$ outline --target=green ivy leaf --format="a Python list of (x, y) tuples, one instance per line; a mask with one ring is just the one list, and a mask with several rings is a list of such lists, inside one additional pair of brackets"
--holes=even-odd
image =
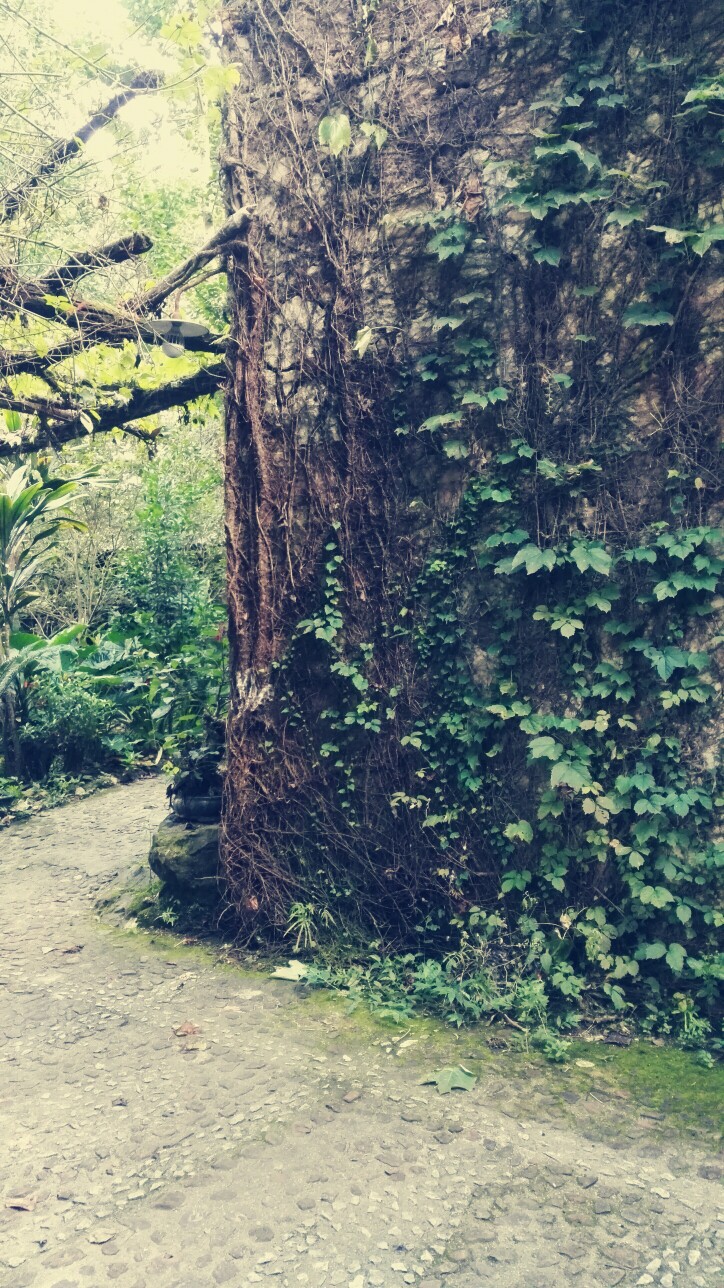
[(361, 123), (360, 128), (363, 134), (373, 140), (377, 149), (380, 150), (388, 138), (388, 131), (380, 125), (365, 121)]
[(460, 424), (462, 420), (462, 413), (457, 412), (455, 413), (446, 413), (430, 417), (419, 426), (420, 431), (427, 431), (431, 432), (438, 429)]
[(469, 446), (462, 439), (454, 439), (446, 441), (443, 445), (444, 454), (449, 458), (455, 460), (462, 460), (469, 456), (470, 452)]
[(545, 247), (534, 251), (533, 256), (534, 260), (540, 264), (546, 264), (557, 267), (560, 263), (561, 259), (561, 253), (560, 249), (551, 247)]
[(352, 347), (360, 358), (364, 357), (374, 338), (374, 334), (371, 327), (365, 326), (358, 331)]
[(318, 130), (318, 138), (321, 145), (328, 148), (332, 156), (338, 156), (351, 145), (351, 128), (348, 116), (344, 112), (324, 117), (319, 123)]
[(569, 786), (574, 792), (579, 792), (585, 787), (590, 786), (590, 775), (585, 765), (580, 762), (573, 762), (565, 760), (555, 764), (551, 772), (550, 782), (552, 787), (559, 786)]
[(584, 544), (580, 543), (573, 546), (571, 550), (571, 557), (580, 572), (584, 572), (590, 569), (604, 576), (608, 576), (611, 570), (612, 560), (607, 551), (600, 545), (592, 543)]
[(543, 758), (555, 761), (559, 759), (563, 752), (563, 747), (555, 739), (548, 735), (543, 735), (532, 739), (529, 744), (529, 752), (531, 759), (539, 759)]
[(684, 969), (685, 959), (687, 955), (686, 950), (680, 943), (671, 943), (666, 953), (666, 961), (672, 970), (678, 973)]
[(512, 840), (518, 840), (527, 843), (533, 840), (533, 831), (530, 823), (525, 820), (520, 820), (517, 822), (511, 823), (506, 826), (504, 830), (505, 837)]
[(451, 316), (442, 316), (434, 319), (432, 325), (433, 334), (443, 329), (449, 329), (454, 331), (464, 324), (466, 318)]
[(666, 953), (667, 949), (664, 943), (658, 941), (650, 944), (643, 945), (641, 949), (637, 952), (637, 956), (641, 956), (644, 960), (656, 960), (662, 958)]
[(622, 315), (622, 323), (624, 327), (629, 328), (635, 326), (650, 326), (669, 325), (674, 322), (674, 316), (669, 312), (657, 309), (649, 303), (644, 302), (630, 306)]
[(626, 227), (635, 222), (643, 221), (646, 212), (643, 206), (634, 206), (610, 211), (605, 220), (605, 225), (618, 225), (622, 227)]
[(551, 571), (556, 562), (555, 552), (551, 549), (542, 549), (535, 545), (530, 544), (521, 548), (512, 559), (511, 566), (512, 572), (521, 566), (525, 566), (527, 575), (543, 570)]

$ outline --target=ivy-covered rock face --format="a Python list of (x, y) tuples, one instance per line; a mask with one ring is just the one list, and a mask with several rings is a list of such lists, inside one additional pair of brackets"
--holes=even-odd
[(322, 928), (461, 954), (461, 960), (529, 970), (559, 999), (597, 996), (609, 1011), (634, 996), (650, 1006), (675, 989), (686, 1006), (709, 1005), (716, 991), (717, 849), (714, 842), (716, 718), (717, 496), (716, 418), (722, 406), (716, 279), (724, 238), (720, 209), (722, 84), (716, 80), (712, 5), (685, 1), (522, 4), (383, 0), (352, 6), (293, 0), (284, 8), (240, 0), (225, 11), (225, 46), (241, 77), (226, 120), (229, 205), (254, 210), (249, 243), (232, 258), (235, 388), (229, 403), (228, 506), (234, 684), (224, 838), (225, 868), (239, 913), (257, 928), (284, 930), (291, 904), (303, 900)]

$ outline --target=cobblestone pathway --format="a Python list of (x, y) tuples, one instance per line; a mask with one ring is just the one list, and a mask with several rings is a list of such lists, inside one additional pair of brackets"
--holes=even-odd
[[(489, 1058), (472, 1093), (443, 1096), (420, 1083), (421, 1073), (450, 1062), (450, 1052), (425, 1050), (425, 1037), (387, 1038), (366, 1020), (347, 1019), (336, 1005), (298, 1000), (292, 987), (217, 965), (199, 952), (177, 951), (165, 940), (111, 930), (93, 916), (93, 899), (145, 859), (151, 832), (163, 813), (163, 784), (148, 782), (92, 797), (0, 834), (0, 1285), (38, 1288), (212, 1288), (220, 1284), (363, 1288), (581, 1285), (713, 1285), (717, 1280), (718, 1165), (695, 1146), (592, 1085), (589, 1096), (562, 1071), (525, 1070), (513, 1060)], [(450, 1038), (454, 1061), (475, 1052), (475, 1038)]]

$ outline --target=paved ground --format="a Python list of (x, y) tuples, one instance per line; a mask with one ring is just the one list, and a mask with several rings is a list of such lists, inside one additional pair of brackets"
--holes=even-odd
[[(335, 1005), (297, 1000), (292, 987), (218, 966), (198, 952), (176, 952), (165, 942), (111, 930), (93, 916), (93, 899), (144, 859), (153, 827), (163, 814), (163, 784), (148, 782), (92, 797), (0, 833), (0, 1280), (10, 1288), (103, 1288), (194, 1288), (255, 1284), (396, 1288), (400, 1285), (515, 1288), (561, 1285), (713, 1285), (717, 1280), (717, 1207), (722, 1208), (716, 1166), (693, 1146), (594, 1086), (584, 1095), (564, 1072), (539, 1073), (502, 1057), (489, 1060), (473, 1092), (446, 1096), (420, 1084), (421, 1072), (449, 1062), (419, 1036), (389, 1040), (365, 1020), (346, 1018)], [(460, 1038), (453, 1058), (475, 1053), (476, 1039)]]

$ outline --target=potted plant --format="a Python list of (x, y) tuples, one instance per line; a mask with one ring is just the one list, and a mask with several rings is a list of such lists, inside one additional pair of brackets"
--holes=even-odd
[(175, 775), (167, 790), (172, 810), (178, 818), (191, 822), (216, 822), (220, 819), (223, 783), (225, 742), (225, 721), (206, 712), (204, 716), (204, 729), (202, 738), (188, 743), (178, 754), (176, 762), (177, 768)]

